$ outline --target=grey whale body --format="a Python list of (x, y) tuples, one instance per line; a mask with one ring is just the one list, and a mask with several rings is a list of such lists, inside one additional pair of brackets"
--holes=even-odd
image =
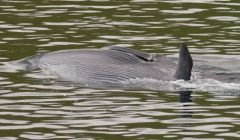
[(64, 80), (69, 81), (86, 84), (117, 84), (127, 80), (141, 78), (146, 78), (160, 80), (169, 80), (180, 79), (189, 80), (191, 75), (192, 63), (192, 59), (186, 44), (181, 44), (180, 49), (178, 64), (175, 63), (163, 56), (156, 56), (140, 51), (132, 49), (127, 48), (115, 47), (105, 47), (101, 49), (83, 49), (67, 50), (52, 52), (44, 54), (32, 56), (21, 60), (20, 59), (19, 63), (24, 64), (28, 67), (32, 69), (36, 69), (38, 68), (48, 72), (48, 73), (53, 74)]

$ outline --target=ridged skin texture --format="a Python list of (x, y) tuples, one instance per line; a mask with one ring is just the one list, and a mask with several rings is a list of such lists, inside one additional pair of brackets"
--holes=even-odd
[(172, 80), (177, 66), (176, 64), (167, 58), (162, 56), (152, 56), (154, 61), (147, 61), (138, 56), (131, 53), (120, 51), (115, 50), (95, 49), (85, 49), (81, 50), (70, 50), (60, 51), (44, 54), (39, 60), (39, 68), (40, 68), (65, 80), (82, 83), (96, 83), (100, 84), (108, 83), (112, 84), (116, 83), (120, 83), (127, 80), (139, 78), (147, 78), (159, 80)]

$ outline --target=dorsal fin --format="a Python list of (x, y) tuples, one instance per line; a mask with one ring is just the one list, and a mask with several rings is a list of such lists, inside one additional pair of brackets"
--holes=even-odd
[(182, 43), (180, 47), (179, 56), (178, 64), (177, 69), (175, 75), (174, 75), (176, 79), (190, 80), (191, 74), (193, 63), (192, 58), (188, 49), (187, 45), (184, 43)]
[(136, 56), (144, 61), (148, 62), (152, 62), (153, 60), (152, 55), (149, 54), (144, 52), (128, 48), (121, 47), (110, 46), (102, 48), (103, 49), (114, 50), (128, 53), (132, 54)]

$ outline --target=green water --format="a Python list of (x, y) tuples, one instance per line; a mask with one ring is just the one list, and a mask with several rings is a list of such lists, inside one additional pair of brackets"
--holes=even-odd
[(188, 42), (195, 64), (203, 69), (204, 64), (204, 71), (215, 71), (224, 68), (229, 75), (227, 81), (231, 80), (230, 83), (223, 82), (199, 81), (188, 84), (184, 83), (179, 85), (189, 88), (194, 88), (193, 92), (179, 92), (164, 90), (156, 87), (159, 83), (152, 85), (146, 84), (149, 90), (97, 89), (76, 86), (70, 83), (63, 84), (40, 74), (39, 70), (31, 72), (17, 71), (12, 68), (0, 68), (0, 139), (12, 140), (17, 139), (68, 139), (91, 140), (107, 139), (111, 140), (134, 139), (182, 139), (186, 140), (199, 139), (224, 140), (240, 138), (240, 107), (239, 103), (240, 83), (240, 63), (239, 59), (240, 49), (240, 2), (236, 0), (134, 0), (45, 0), (40, 1), (28, 0), (0, 0), (0, 59), (2, 63), (19, 59), (39, 53), (65, 49), (88, 48), (99, 48), (111, 45), (127, 47), (145, 51), (151, 53), (158, 53), (167, 55), (171, 57), (176, 57), (178, 53), (178, 47), (181, 42)]

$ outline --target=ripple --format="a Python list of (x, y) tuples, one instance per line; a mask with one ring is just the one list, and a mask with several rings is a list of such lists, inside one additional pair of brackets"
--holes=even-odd
[[(213, 124), (211, 125), (203, 125), (195, 126), (191, 127), (191, 126), (188, 127), (184, 127), (185, 130), (194, 131), (192, 130), (196, 131), (200, 131), (215, 132), (227, 132), (230, 130), (228, 129), (234, 127), (231, 125), (217, 124)], [(175, 127), (178, 128), (183, 128), (181, 127)]]
[(15, 6), (6, 5), (4, 6), (0, 6), (0, 8), (13, 8)]
[(35, 124), (24, 125), (6, 126), (4, 128), (0, 128), (0, 130), (13, 130), (28, 129), (40, 128), (55, 129), (62, 129), (67, 127), (56, 125), (51, 125), (39, 123), (35, 123)]
[(83, 45), (84, 43), (68, 42), (49, 42), (46, 44), (36, 45), (40, 47), (45, 47), (56, 46), (69, 45)]
[(23, 26), (19, 26), (8, 24), (0, 24), (0, 28), (10, 29), (13, 28), (19, 28)]
[(206, 10), (207, 9), (203, 9), (191, 8), (193, 9), (181, 10), (161, 10), (161, 12), (165, 13), (176, 14), (180, 14), (178, 13), (183, 14), (189, 14), (198, 13)]
[(25, 27), (22, 29), (27, 30), (40, 31), (42, 31), (51, 30), (51, 29), (43, 27)]
[(225, 43), (240, 43), (240, 40), (227, 39), (223, 39), (219, 40), (212, 39), (213, 41)]
[(229, 2), (229, 0), (194, 0), (196, 1), (188, 0), (173, 0), (175, 1), (164, 0), (165, 2), (174, 3), (178, 2), (179, 3), (214, 3), (212, 4), (219, 2), (219, 1), (224, 2)]
[(3, 11), (17, 12), (31, 12), (36, 10), (34, 9), (20, 9), (22, 10), (18, 9), (13, 8), (9, 9), (3, 9)]
[(19, 138), (15, 137), (0, 137), (0, 139), (5, 140), (17, 140)]
[(38, 14), (60, 14), (68, 12), (67, 11), (67, 9), (53, 9), (49, 10), (43, 11), (38, 12)]
[(80, 23), (66, 22), (43, 22), (44, 25), (59, 26), (67, 26), (80, 25), (84, 25), (87, 23)]
[(130, 22), (109, 22), (111, 23), (106, 23), (110, 25), (114, 25), (127, 26), (149, 26), (146, 24), (142, 24)]
[(35, 7), (38, 8), (81, 8), (86, 9), (90, 8), (99, 9), (113, 9), (121, 7), (122, 6), (112, 6), (108, 5), (110, 6), (104, 5), (105, 6), (101, 5), (96, 6), (90, 5), (71, 5), (67, 4), (69, 5), (40, 5)]
[(138, 36), (140, 37), (130, 36), (110, 36), (104, 35), (106, 36), (99, 36), (100, 38), (109, 39), (115, 39), (125, 41), (138, 41), (151, 40), (155, 40), (166, 39), (170, 39), (174, 37), (161, 36), (157, 36), (145, 37)]
[(229, 132), (231, 133), (225, 133), (217, 134), (217, 136), (222, 136), (233, 137), (240, 138), (240, 136), (239, 132), (237, 133), (233, 133)]
[(205, 27), (210, 25), (207, 24), (193, 23), (177, 23), (177, 25), (182, 25), (192, 27)]
[(134, 128), (136, 129), (131, 129), (128, 131), (133, 132), (141, 135), (146, 134), (172, 134), (174, 132), (181, 131), (181, 129), (160, 129), (146, 128)]
[[(87, 120), (68, 120), (70, 121), (65, 120), (59, 121), (57, 120), (53, 121), (55, 120), (48, 121), (48, 123), (53, 124), (70, 124), (71, 127), (76, 128), (88, 127), (99, 126), (110, 126), (114, 125), (125, 124), (129, 123), (129, 124), (141, 122), (144, 123), (150, 122), (154, 122), (157, 120), (147, 118), (145, 117), (140, 117), (134, 118), (134, 116), (125, 116), (120, 118), (102, 119), (91, 119), (91, 121)], [(63, 131), (57, 131), (61, 133)]]
[(37, 31), (31, 30), (27, 29), (29, 30), (23, 29), (12, 29), (7, 31), (11, 32), (24, 33), (33, 33)]
[(239, 17), (229, 16), (215, 16), (211, 17), (207, 18), (207, 19), (221, 21), (238, 21), (239, 19)]
[(2, 40), (8, 41), (17, 40), (23, 40), (23, 38), (2, 38)]
[[(30, 132), (32, 133), (24, 134), (20, 135), (21, 138), (30, 139), (50, 139), (55, 137), (56, 135), (57, 134), (47, 133), (44, 134), (40, 133), (36, 133)], [(68, 137), (63, 137), (66, 138), (70, 138)], [(62, 136), (61, 138), (63, 138)]]
[(240, 29), (240, 26), (233, 26), (231, 27), (226, 27), (223, 29)]
[(178, 22), (189, 21), (198, 20), (195, 18), (165, 18), (165, 20), (170, 21), (174, 21)]
[(213, 118), (198, 119), (190, 118), (182, 118), (178, 119), (166, 120), (162, 121), (162, 123), (174, 124), (178, 124), (189, 123), (193, 124), (198, 123), (196, 124), (201, 123), (214, 123), (212, 122), (216, 123), (229, 122), (236, 122), (237, 120), (237, 118), (225, 117), (215, 117)]
[(29, 1), (23, 1), (25, 0), (18, 1), (14, 0), (10, 0), (6, 2), (13, 3), (29, 3)]
[(111, 42), (107, 40), (103, 40), (97, 39), (99, 40), (94, 40), (86, 41), (84, 42), (93, 43), (111, 43)]
[(217, 7), (212, 9), (219, 10), (230, 10), (232, 8), (228, 7)]
[(0, 119), (0, 123), (3, 124), (26, 124), (30, 122), (28, 121), (24, 121), (16, 120), (12, 120)]
[[(201, 140), (201, 138), (188, 137), (186, 138), (182, 139), (184, 140)], [(222, 138), (202, 138), (204, 140), (204, 139), (207, 140), (205, 139), (210, 140), (225, 140)]]
[[(64, 96), (62, 97), (69, 95), (67, 96), (73, 95), (76, 93), (69, 93), (67, 94), (63, 92), (62, 94), (61, 92), (51, 93), (52, 94), (41, 92), (37, 93), (37, 92), (33, 94), (32, 92), (17, 92), (13, 93), (9, 92), (9, 93), (1, 96), (6, 97), (44, 97), (42, 96), (46, 97), (50, 97), (53, 96), (51, 97), (58, 96)], [(56, 87), (52, 89), (61, 90), (66, 90), (66, 88), (64, 88), (64, 89), (60, 87), (59, 89), (59, 87)], [(24, 86), (26, 86), (25, 84)]]
[(48, 85), (50, 86), (44, 85), (29, 85), (27, 86), (35, 89), (46, 89), (61, 90), (67, 90), (74, 89), (74, 87), (69, 87), (57, 85)]
[[(82, 13), (101, 13), (101, 11), (93, 10), (80, 10), (82, 11), (78, 10), (76, 11), (71, 12), (73, 13), (77, 13), (75, 14)], [(73, 15), (73, 14), (72, 13), (72, 15)]]
[(131, 0), (131, 2), (157, 2), (157, 0)]

